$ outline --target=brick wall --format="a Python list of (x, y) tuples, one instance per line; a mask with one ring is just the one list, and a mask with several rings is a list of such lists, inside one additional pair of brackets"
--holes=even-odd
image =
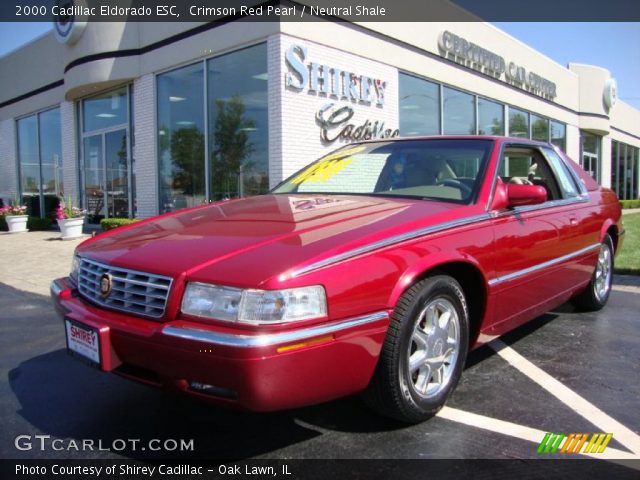
[(134, 146), (133, 150), (135, 182), (137, 209), (136, 218), (145, 218), (158, 214), (158, 162), (156, 152), (156, 146), (155, 89), (155, 77), (152, 73), (136, 79), (133, 86), (134, 134)]
[[(324, 143), (320, 137), (320, 126), (316, 120), (316, 112), (328, 103), (332, 103), (337, 107), (348, 105), (354, 109), (355, 113), (348, 123), (358, 126), (363, 124), (366, 120), (384, 122), (386, 128), (395, 129), (399, 127), (398, 110), (398, 72), (396, 68), (339, 50), (286, 35), (280, 34), (269, 39), (269, 77), (270, 169), (270, 182), (272, 186), (317, 158), (349, 142), (338, 140), (330, 144)], [(303, 45), (308, 50), (304, 64), (311, 62), (386, 81), (385, 101), (383, 106), (377, 106), (375, 100), (368, 104), (351, 100), (336, 98), (326, 94), (309, 92), (306, 84), (304, 89), (300, 91), (285, 86), (285, 76), (289, 69), (285, 62), (285, 54), (291, 44)], [(339, 130), (332, 130), (332, 135), (336, 134)]]
[(78, 188), (80, 177), (78, 162), (77, 136), (75, 106), (74, 102), (64, 101), (60, 104), (61, 138), (61, 145), (64, 192), (65, 198), (72, 197), (76, 206), (79, 202), (80, 193)]

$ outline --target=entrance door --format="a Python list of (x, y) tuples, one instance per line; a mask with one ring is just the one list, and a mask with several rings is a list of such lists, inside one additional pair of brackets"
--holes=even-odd
[(127, 129), (124, 128), (88, 136), (84, 140), (84, 204), (88, 212), (90, 221), (98, 223), (104, 217), (130, 217), (130, 209), (128, 140)]
[(129, 206), (128, 153), (126, 129), (122, 129), (117, 131), (109, 132), (104, 134), (105, 153), (106, 187), (106, 195), (107, 217), (130, 217)]
[(98, 223), (100, 219), (105, 217), (105, 204), (104, 200), (105, 186), (104, 163), (103, 134), (85, 137), (84, 142), (84, 204), (89, 216), (89, 221)]

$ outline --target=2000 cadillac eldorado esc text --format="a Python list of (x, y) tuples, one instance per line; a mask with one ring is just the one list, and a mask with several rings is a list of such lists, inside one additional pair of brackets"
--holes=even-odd
[(70, 276), (52, 282), (52, 298), (65, 323), (68, 351), (101, 368), (151, 385), (168, 387), (231, 406), (260, 411), (299, 407), (361, 392), (369, 404), (383, 414), (408, 422), (423, 421), (441, 408), (459, 380), (468, 351), (571, 299), (581, 309), (598, 310), (607, 302), (611, 288), (614, 253), (621, 247), (624, 232), (618, 200), (612, 191), (600, 187), (582, 169), (549, 144), (503, 137), (435, 137), (362, 142), (347, 146), (316, 161), (283, 182), (267, 195), (216, 203), (166, 214), (98, 235), (77, 247)]

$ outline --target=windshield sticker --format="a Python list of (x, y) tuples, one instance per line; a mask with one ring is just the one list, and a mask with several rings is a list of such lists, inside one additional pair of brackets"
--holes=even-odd
[(352, 148), (338, 151), (323, 158), (311, 166), (292, 180), (291, 183), (298, 184), (305, 182), (316, 182), (321, 183), (326, 182), (347, 166), (352, 163), (351, 156), (356, 153), (365, 150), (365, 147), (360, 146)]

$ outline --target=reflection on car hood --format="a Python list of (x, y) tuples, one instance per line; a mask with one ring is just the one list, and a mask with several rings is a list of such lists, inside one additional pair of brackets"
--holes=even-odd
[[(256, 285), (270, 277), (310, 260), (330, 256), (336, 248), (351, 245), (356, 247), (416, 228), (450, 219), (452, 210), (470, 208), (454, 204), (421, 200), (370, 196), (324, 195), (292, 195), (277, 194), (260, 196), (218, 203), (165, 215), (135, 227), (98, 236), (77, 248), (79, 253), (95, 260), (127, 268), (173, 276), (185, 273), (189, 275), (221, 277), (223, 272), (227, 284)], [(234, 272), (226, 271), (225, 264), (234, 264)]]

